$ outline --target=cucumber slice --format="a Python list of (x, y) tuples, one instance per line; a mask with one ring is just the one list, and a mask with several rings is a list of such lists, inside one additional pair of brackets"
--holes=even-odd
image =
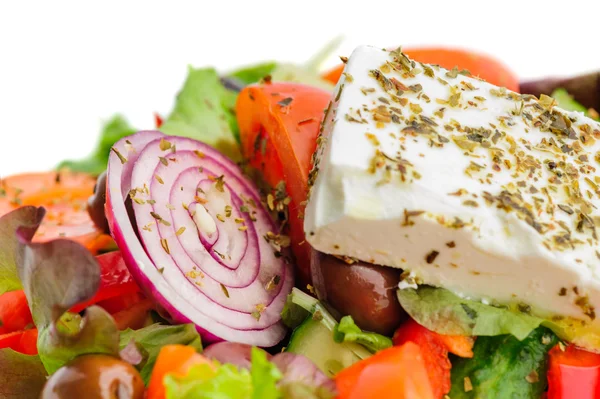
[(316, 364), (317, 367), (330, 377), (332, 377), (343, 369), (363, 359), (372, 355), (372, 354), (359, 344), (351, 343), (336, 343), (333, 338), (333, 333), (331, 329), (326, 326), (322, 319), (318, 320), (311, 315), (309, 315), (302, 324), (294, 330), (289, 342), (286, 352), (304, 355)]

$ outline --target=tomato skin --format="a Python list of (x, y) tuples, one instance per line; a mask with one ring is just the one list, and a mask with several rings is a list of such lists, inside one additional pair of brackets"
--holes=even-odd
[(339, 394), (337, 399), (372, 399), (385, 398), (408, 399), (434, 399), (433, 389), (427, 374), (426, 365), (421, 349), (415, 344), (408, 341), (406, 344), (386, 349), (343, 370), (336, 375), (335, 379)]
[(549, 388), (547, 394), (547, 399), (595, 399), (600, 398), (600, 354), (589, 352), (569, 344), (563, 352), (558, 345), (549, 351), (549, 359), (548, 380)]
[[(421, 62), (431, 64), (437, 64), (447, 69), (451, 69), (456, 67), (460, 70), (466, 69), (474, 76), (478, 77), (490, 83), (498, 86), (505, 87), (515, 92), (519, 92), (519, 80), (515, 73), (510, 70), (507, 66), (495, 58), (483, 53), (457, 48), (446, 48), (424, 47), (422, 48), (403, 48), (403, 52), (412, 59)], [(343, 72), (344, 65), (342, 64), (324, 73), (322, 77), (335, 85)]]
[(33, 326), (33, 322), (32, 317), (24, 291), (20, 290), (7, 292), (0, 296), (0, 335), (22, 330), (26, 329)]
[(265, 181), (273, 188), (281, 181), (285, 181), (287, 193), (290, 197), (288, 226), (292, 250), (296, 259), (298, 274), (301, 284), (310, 282), (310, 247), (304, 243), (303, 215), (308, 188), (308, 175), (312, 167), (312, 156), (316, 148), (316, 141), (324, 111), (329, 104), (331, 93), (321, 89), (296, 83), (277, 82), (269, 84), (253, 85), (246, 87), (240, 92), (236, 105), (236, 112), (244, 156), (252, 166), (261, 172)]
[(408, 342), (416, 344), (421, 350), (422, 355), (427, 368), (427, 373), (433, 389), (434, 398), (441, 398), (450, 391), (451, 385), (450, 372), (451, 368), (451, 364), (448, 357), (448, 349), (438, 335), (422, 326), (415, 321), (410, 319), (398, 328), (393, 337), (393, 341), (394, 345), (403, 345)]
[(34, 328), (26, 330), (17, 331), (2, 335), (0, 335), (0, 349), (9, 348), (14, 350), (14, 351), (29, 355), (33, 355), (38, 353), (37, 348), (37, 340), (38, 330)]

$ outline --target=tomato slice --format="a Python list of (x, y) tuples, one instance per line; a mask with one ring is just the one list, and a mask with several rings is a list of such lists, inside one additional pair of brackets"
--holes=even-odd
[(23, 205), (43, 206), (47, 212), (43, 221), (35, 236), (34, 241), (42, 242), (58, 238), (68, 238), (83, 244), (94, 254), (113, 243), (112, 238), (98, 229), (90, 218), (87, 212), (87, 200), (93, 193), (95, 179), (90, 175), (66, 171), (56, 172), (30, 173), (11, 176), (0, 179), (0, 216)]
[(33, 327), (33, 322), (32, 317), (24, 291), (20, 290), (0, 294), (0, 335), (22, 330)]
[(547, 399), (595, 399), (600, 398), (600, 354), (594, 353), (569, 345), (563, 351), (560, 346), (554, 347), (549, 353), (549, 358), (548, 381), (549, 387), (547, 395)]
[[(466, 69), (474, 76), (478, 77), (490, 83), (498, 86), (505, 87), (515, 92), (519, 92), (519, 80), (515, 73), (511, 71), (508, 67), (498, 60), (486, 54), (478, 52), (455, 48), (440, 48), (431, 47), (427, 48), (412, 48), (403, 49), (404, 53), (414, 60), (430, 64), (437, 64), (447, 69), (451, 69), (455, 67), (461, 70)], [(324, 73), (322, 77), (334, 84), (338, 81), (343, 71), (344, 65), (340, 65)]]
[(275, 188), (281, 180), (285, 182), (287, 192), (291, 199), (289, 210), (289, 233), (293, 252), (296, 258), (300, 280), (305, 283), (310, 281), (310, 254), (308, 245), (304, 245), (304, 235), (302, 218), (308, 187), (308, 175), (311, 169), (312, 155), (316, 148), (316, 141), (324, 111), (330, 101), (331, 93), (317, 88), (295, 83), (283, 83), (277, 83), (247, 86), (238, 96), (236, 111), (240, 132), (244, 156), (249, 160), (251, 166), (259, 170), (268, 184)]
[(450, 372), (451, 368), (451, 364), (448, 357), (448, 349), (440, 338), (438, 334), (431, 331), (422, 326), (415, 321), (410, 319), (399, 327), (394, 334), (393, 341), (394, 345), (403, 345), (408, 342), (412, 342), (421, 348), (422, 356), (427, 369), (429, 380), (433, 388), (434, 397), (438, 398), (442, 397), (450, 391), (451, 385)]
[(403, 345), (386, 349), (343, 370), (337, 374), (335, 379), (339, 394), (338, 399), (368, 399), (385, 398), (408, 399), (430, 399), (437, 398), (434, 394), (427, 372), (426, 363), (421, 348), (410, 341)]
[(21, 353), (29, 355), (33, 355), (38, 353), (37, 348), (37, 338), (38, 330), (34, 328), (35, 329), (30, 329), (21, 331), (17, 331), (2, 335), (0, 335), (0, 349), (9, 348)]

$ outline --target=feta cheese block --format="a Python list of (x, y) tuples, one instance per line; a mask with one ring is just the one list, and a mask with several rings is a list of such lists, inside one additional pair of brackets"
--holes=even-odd
[(449, 70), (412, 61), (399, 50), (390, 52), (366, 46), (357, 48), (349, 58), (325, 116), (309, 182), (311, 186), (304, 222), (307, 240), (316, 250), (406, 270), (402, 287), (420, 283), (443, 287), (461, 296), (497, 304), (525, 304), (535, 314), (580, 331), (582, 335), (600, 332), (600, 318), (596, 318), (596, 307), (600, 305), (600, 243), (598, 239), (600, 214), (600, 124), (579, 113), (559, 109), (552, 98), (518, 94), (469, 76), (466, 71)]

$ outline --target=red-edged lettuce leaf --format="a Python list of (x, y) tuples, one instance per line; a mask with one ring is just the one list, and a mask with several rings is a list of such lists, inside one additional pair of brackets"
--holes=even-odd
[[(34, 322), (38, 329), (38, 350), (40, 358), (46, 369), (50, 374), (69, 361), (82, 354), (95, 353), (118, 354), (119, 346), (119, 332), (112, 317), (102, 308), (94, 306), (87, 309), (84, 316), (65, 314), (74, 305), (91, 299), (99, 288), (100, 280), (100, 267), (94, 256), (84, 247), (76, 242), (64, 239), (59, 239), (43, 243), (34, 243), (30, 241), (37, 226), (24, 226), (15, 229), (18, 245), (15, 256), (17, 260), (17, 270), (31, 309)], [(43, 216), (43, 208), (37, 209)]]
[(18, 258), (19, 254), (17, 250), (19, 244), (17, 239), (16, 232), (19, 228), (24, 239), (30, 240), (39, 226), (44, 216), (45, 212), (43, 208), (38, 208), (31, 206), (24, 206), (0, 217), (0, 294), (10, 291), (21, 289), (22, 285), (18, 275), (17, 268)]
[(47, 374), (38, 356), (34, 355), (26, 355), (16, 352), (8, 348), (0, 350), (0, 398), (5, 399), (38, 399), (46, 381)]

